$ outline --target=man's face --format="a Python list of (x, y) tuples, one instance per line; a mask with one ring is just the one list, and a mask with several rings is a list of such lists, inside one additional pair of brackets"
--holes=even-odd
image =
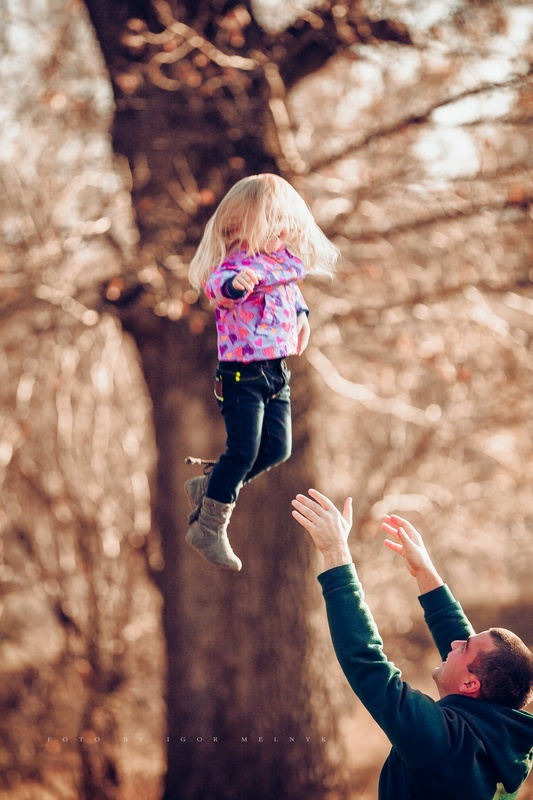
[(451, 694), (465, 693), (477, 696), (478, 691), (475, 690), (475, 676), (468, 669), (468, 665), (472, 663), (480, 652), (486, 652), (496, 649), (496, 645), (489, 631), (473, 635), (465, 640), (456, 640), (451, 643), (451, 649), (445, 661), (438, 667), (433, 670), (432, 675), (441, 698)]

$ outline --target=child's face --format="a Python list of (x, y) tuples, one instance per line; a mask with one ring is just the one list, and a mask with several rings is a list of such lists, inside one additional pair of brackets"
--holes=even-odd
[(271, 239), (265, 244), (265, 252), (269, 254), (275, 252), (284, 246), (288, 233), (287, 229), (283, 228), (279, 233), (278, 236)]
[(225, 227), (223, 231), (223, 236), (226, 244), (229, 245), (236, 241), (239, 237), (240, 231), (238, 223), (235, 222)]

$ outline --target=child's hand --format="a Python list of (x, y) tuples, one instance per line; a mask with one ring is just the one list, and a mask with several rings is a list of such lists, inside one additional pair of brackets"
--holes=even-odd
[(241, 291), (252, 292), (255, 286), (259, 283), (260, 279), (255, 270), (249, 268), (245, 268), (233, 279), (232, 284), (233, 288)]
[(301, 355), (307, 347), (310, 336), (310, 327), (306, 312), (301, 312), (297, 318), (297, 355)]

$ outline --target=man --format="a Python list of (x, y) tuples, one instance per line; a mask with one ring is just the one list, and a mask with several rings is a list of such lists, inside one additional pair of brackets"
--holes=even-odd
[(292, 502), (294, 518), (309, 532), (324, 560), (324, 572), (318, 576), (323, 589), (331, 634), (337, 657), (352, 688), (393, 744), (380, 776), (378, 800), (490, 800), (515, 798), (533, 763), (533, 715), (521, 710), (533, 696), (533, 655), (519, 638), (505, 629), (493, 629), (477, 634), (437, 572), (418, 533), (408, 521), (394, 515), (385, 517), (382, 528), (392, 537), (384, 543), (402, 557), (418, 584), (425, 619), (444, 662), (432, 672), (440, 698), (437, 702), (403, 682), (400, 671), (383, 654), (382, 641), (364, 597), (347, 544), (352, 521), (351, 497), (345, 502), (342, 515), (328, 498), (312, 488), (307, 496), (299, 494)]

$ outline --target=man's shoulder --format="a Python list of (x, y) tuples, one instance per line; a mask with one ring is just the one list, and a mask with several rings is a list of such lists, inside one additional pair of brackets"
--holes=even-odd
[(533, 715), (526, 711), (513, 709), (481, 698), (474, 698), (459, 694), (450, 694), (438, 700), (437, 703), (448, 718), (455, 717), (462, 721), (478, 735), (489, 729), (494, 732), (512, 729), (516, 733), (530, 741), (529, 749), (533, 747)]
[(472, 698), (459, 695), (450, 695), (437, 701), (444, 713), (448, 718), (450, 731), (456, 730), (453, 739), (454, 751), (462, 753), (463, 758), (468, 756), (473, 764), (477, 764), (476, 770), (480, 776), (487, 775), (487, 767), (482, 765), (490, 765), (491, 774), (499, 776), (501, 783), (501, 790), (496, 790), (493, 800), (497, 798), (510, 800), (516, 796), (516, 792), (530, 772), (533, 755), (533, 715), (523, 711), (513, 709), (479, 698)]

